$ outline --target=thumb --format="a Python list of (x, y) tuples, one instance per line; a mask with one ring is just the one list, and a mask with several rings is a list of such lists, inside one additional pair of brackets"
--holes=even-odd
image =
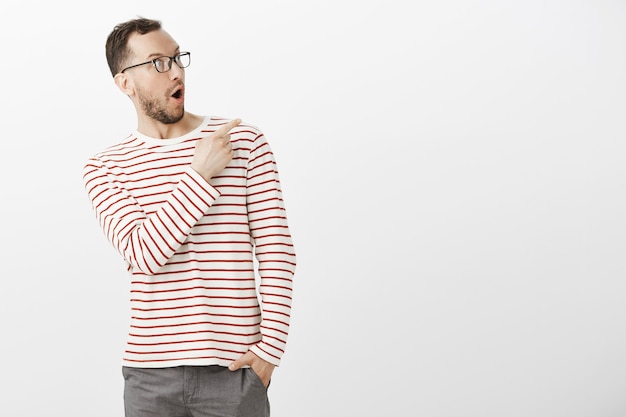
[(235, 371), (242, 367), (242, 361), (239, 359), (237, 359), (228, 366), (228, 369), (231, 371)]
[(237, 370), (245, 365), (250, 364), (251, 361), (254, 355), (252, 352), (249, 351), (244, 354), (234, 361), (228, 366), (229, 370), (233, 371)]

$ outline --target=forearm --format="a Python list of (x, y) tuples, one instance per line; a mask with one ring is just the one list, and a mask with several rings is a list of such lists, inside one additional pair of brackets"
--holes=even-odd
[(107, 237), (116, 249), (134, 269), (149, 275), (156, 273), (171, 257), (185, 240), (191, 229), (204, 214), (219, 195), (218, 191), (209, 184), (198, 174), (190, 168), (184, 174), (165, 202), (154, 212), (147, 214), (131, 195), (107, 175), (105, 170), (99, 169), (86, 174), (86, 186), (98, 219)]

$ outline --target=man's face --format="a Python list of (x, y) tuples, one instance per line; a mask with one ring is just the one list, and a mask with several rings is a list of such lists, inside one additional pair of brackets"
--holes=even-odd
[[(178, 122), (184, 116), (184, 69), (180, 68), (176, 63), (172, 61), (171, 70), (161, 73), (157, 72), (152, 63), (129, 69), (123, 73), (132, 78), (135, 89), (135, 94), (141, 109), (145, 115), (161, 123), (169, 124)], [(145, 34), (134, 34), (129, 38), (128, 46), (132, 53), (131, 60), (128, 65), (134, 65), (161, 57), (172, 57), (180, 52), (178, 45), (168, 33), (162, 30), (158, 30)]]

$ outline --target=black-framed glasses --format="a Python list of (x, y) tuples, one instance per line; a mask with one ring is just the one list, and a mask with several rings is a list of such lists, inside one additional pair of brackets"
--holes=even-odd
[(127, 70), (136, 67), (148, 64), (153, 64), (157, 72), (162, 73), (166, 72), (170, 70), (172, 66), (172, 61), (176, 63), (180, 68), (187, 68), (190, 64), (190, 52), (181, 52), (172, 57), (165, 56), (159, 57), (149, 61), (127, 67), (119, 72), (122, 73)]

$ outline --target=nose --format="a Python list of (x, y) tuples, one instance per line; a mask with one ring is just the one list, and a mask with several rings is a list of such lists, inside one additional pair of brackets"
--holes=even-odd
[(184, 75), (184, 69), (180, 67), (174, 62), (172, 62), (171, 68), (168, 72), (171, 80), (176, 80), (181, 79)]

